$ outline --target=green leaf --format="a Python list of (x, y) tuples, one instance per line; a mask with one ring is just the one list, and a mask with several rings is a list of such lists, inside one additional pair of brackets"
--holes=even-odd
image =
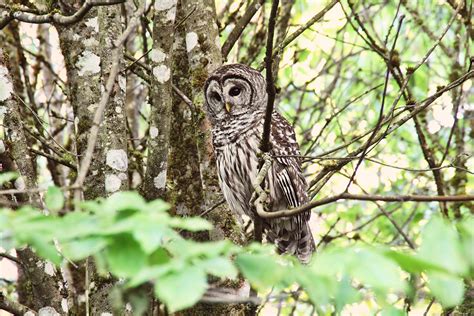
[(150, 267), (146, 267), (138, 272), (136, 275), (134, 275), (126, 285), (128, 287), (135, 287), (149, 281), (152, 281), (157, 279), (173, 270), (181, 269), (185, 266), (183, 262), (174, 262), (171, 264), (165, 264), (157, 266)]
[(80, 206), (79, 207), (84, 211), (85, 211), (93, 213), (100, 214), (103, 209), (103, 203), (104, 199), (102, 198), (98, 198), (98, 199), (91, 201), (85, 201), (77, 202), (76, 200), (75, 204)]
[(106, 247), (107, 243), (108, 243), (106, 239), (98, 237), (92, 237), (90, 238), (84, 238), (77, 240), (68, 242), (61, 245), (61, 250), (64, 256), (69, 259), (74, 261), (84, 259), (92, 255), (97, 253)]
[(155, 293), (159, 299), (165, 303), (171, 313), (180, 310), (191, 307), (201, 299), (207, 288), (207, 281), (205, 272), (200, 268), (193, 266), (188, 266), (180, 270), (172, 272), (159, 278), (155, 284)]
[(145, 253), (150, 254), (162, 245), (166, 237), (167, 237), (173, 234), (173, 231), (167, 227), (162, 225), (158, 225), (154, 227), (142, 227), (138, 230), (133, 231), (133, 236), (140, 244)]
[(167, 250), (163, 248), (159, 248), (149, 255), (148, 260), (148, 264), (151, 265), (162, 265), (169, 262), (171, 258)]
[(40, 237), (36, 237), (38, 238), (33, 238), (30, 243), (30, 244), (35, 250), (38, 255), (43, 258), (49, 260), (56, 265), (60, 265), (61, 262), (61, 258), (56, 248), (53, 243), (43, 239)]
[(174, 217), (171, 219), (170, 226), (171, 226), (175, 228), (179, 228), (187, 230), (193, 232), (198, 231), (209, 230), (213, 228), (212, 224), (208, 221), (202, 218), (198, 217), (192, 217), (186, 218)]
[(451, 225), (439, 217), (435, 217), (427, 224), (422, 233), (422, 241), (419, 252), (419, 258), (440, 266), (453, 273), (466, 274), (468, 267), (467, 261), (462, 254), (462, 248), (457, 233)]
[(348, 275), (344, 275), (339, 283), (336, 293), (335, 297), (335, 301), (336, 311), (340, 312), (346, 304), (350, 304), (359, 301), (361, 296), (359, 292), (354, 289), (351, 284), (351, 281)]
[(382, 310), (381, 316), (403, 316), (407, 314), (403, 311), (394, 307), (387, 307)]
[(57, 212), (63, 208), (64, 207), (64, 203), (65, 201), (63, 193), (58, 187), (54, 186), (49, 186), (45, 196), (45, 203), (47, 208), (52, 212)]
[(353, 276), (366, 285), (368, 285), (381, 292), (398, 291), (404, 291), (406, 288), (406, 282), (401, 277), (400, 271), (397, 265), (396, 265), (390, 260), (373, 250), (365, 248), (356, 248), (355, 251), (350, 270)]
[(147, 205), (143, 197), (136, 192), (132, 191), (126, 191), (124, 192), (119, 192), (115, 193), (105, 200), (103, 207), (106, 212), (115, 212), (130, 211), (130, 210), (134, 211), (147, 210)]
[(146, 209), (150, 212), (163, 212), (168, 210), (169, 208), (170, 210), (170, 204), (169, 204), (164, 201), (160, 199), (159, 199), (151, 201), (147, 204), (147, 208)]
[(184, 258), (190, 258), (194, 257), (203, 256), (210, 258), (225, 254), (229, 254), (234, 251), (237, 247), (227, 240), (225, 240), (214, 242), (200, 242), (200, 243), (190, 240), (186, 240), (182, 238), (178, 238), (173, 240), (164, 246), (171, 254), (177, 257)]
[(444, 268), (415, 256), (410, 254), (404, 253), (399, 252), (391, 250), (385, 250), (384, 253), (385, 256), (395, 261), (403, 269), (408, 272), (413, 273), (420, 273), (426, 271), (432, 271), (447, 272)]
[(0, 186), (7, 182), (9, 182), (19, 177), (19, 174), (16, 172), (4, 172), (0, 173)]
[(16, 239), (21, 242), (31, 243), (29, 242), (37, 238), (37, 236), (41, 236), (42, 240), (48, 240), (52, 241), (55, 236), (56, 238), (56, 230), (61, 227), (60, 224), (61, 223), (60, 219), (54, 216), (46, 216), (42, 214), (37, 210), (27, 211), (23, 212), (23, 210), (18, 212), (17, 216), (13, 217), (11, 223), (11, 227)]
[[(103, 229), (103, 218), (98, 218), (95, 214), (91, 214), (83, 212), (68, 212), (65, 216), (61, 217), (61, 225), (57, 228), (58, 232), (57, 236), (58, 240), (66, 242), (71, 240), (73, 241), (78, 239), (85, 238), (98, 235)], [(106, 220), (110, 223), (113, 222), (111, 218), (109, 218)]]
[(237, 278), (238, 272), (236, 268), (230, 259), (221, 257), (216, 257), (218, 258), (213, 258), (202, 261), (197, 263), (196, 265), (205, 270), (209, 274), (219, 277), (223, 278), (225, 277), (233, 279)]
[(146, 256), (137, 242), (129, 234), (124, 234), (122, 235), (118, 235), (113, 239), (111, 244), (105, 249), (106, 260), (109, 268), (112, 273), (119, 277), (132, 277), (144, 267), (146, 263)]
[(275, 258), (263, 255), (251, 254), (239, 254), (236, 259), (235, 262), (246, 279), (258, 289), (268, 289), (280, 282), (283, 278), (285, 273), (285, 268), (276, 262)]
[(468, 263), (472, 270), (474, 267), (474, 216), (469, 216), (459, 223), (458, 228), (460, 232), (462, 251), (465, 259)]
[(446, 274), (438, 273), (432, 272), (434, 273), (428, 273), (428, 286), (435, 298), (445, 307), (452, 307), (458, 305), (462, 302), (464, 294), (464, 283), (462, 279), (457, 277)]
[(329, 303), (330, 294), (331, 296), (335, 291), (335, 278), (332, 279), (326, 276), (319, 275), (316, 273), (308, 269), (298, 269), (293, 271), (296, 280), (306, 291), (311, 301), (315, 304), (320, 306)]

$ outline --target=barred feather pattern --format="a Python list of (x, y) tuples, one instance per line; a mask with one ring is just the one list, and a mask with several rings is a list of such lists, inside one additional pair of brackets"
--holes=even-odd
[[(250, 200), (254, 191), (253, 187), (258, 171), (258, 154), (263, 128), (266, 99), (266, 93), (260, 96), (254, 97), (252, 110), (235, 115), (224, 115), (219, 120), (215, 116), (211, 117), (214, 152), (216, 156), (220, 185), (225, 198), (231, 210), (239, 214), (245, 214), (254, 220), (256, 213), (255, 209)], [(274, 112), (272, 118), (272, 126), (270, 140), (272, 147), (271, 153), (275, 158), (265, 180), (265, 189), (269, 192), (268, 211), (276, 211), (295, 207), (308, 203), (307, 184), (301, 169), (300, 152), (293, 128), (279, 113)], [(302, 263), (308, 263), (314, 250), (314, 241), (308, 223), (310, 216), (310, 211), (289, 218), (263, 219), (263, 226), (266, 239), (275, 244), (279, 253), (295, 254)], [(259, 89), (265, 91), (265, 82), (260, 74), (256, 75), (251, 68), (241, 65), (232, 65), (223, 67), (207, 80), (221, 80), (223, 74), (241, 75), (244, 73), (248, 76), (249, 71), (253, 76), (249, 80), (252, 84), (252, 89)]]

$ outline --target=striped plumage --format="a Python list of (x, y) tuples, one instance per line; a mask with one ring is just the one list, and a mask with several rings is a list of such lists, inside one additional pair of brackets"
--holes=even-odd
[[(244, 65), (235, 64), (223, 66), (216, 70), (208, 79), (205, 86), (205, 107), (212, 125), (213, 144), (217, 162), (220, 185), (226, 200), (232, 210), (240, 214), (245, 214), (254, 219), (256, 210), (250, 201), (253, 191), (252, 183), (255, 179), (258, 171), (258, 152), (262, 133), (267, 97), (264, 78), (258, 71)], [(270, 139), (272, 146), (271, 154), (276, 157), (265, 181), (266, 188), (269, 192), (269, 212), (296, 207), (308, 202), (307, 185), (301, 170), (300, 159), (296, 157), (300, 154), (293, 128), (280, 114), (274, 111)], [(310, 211), (290, 218), (266, 219), (262, 222), (267, 240), (276, 244), (279, 252), (293, 254), (297, 256), (301, 262), (308, 262), (314, 249), (314, 241), (308, 225)]]

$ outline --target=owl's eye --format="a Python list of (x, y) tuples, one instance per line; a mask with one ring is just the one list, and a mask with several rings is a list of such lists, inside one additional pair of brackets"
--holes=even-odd
[(221, 102), (221, 98), (219, 94), (215, 92), (211, 94), (211, 98), (218, 102)]
[(229, 94), (232, 96), (236, 96), (240, 94), (241, 90), (239, 87), (234, 87), (229, 90)]

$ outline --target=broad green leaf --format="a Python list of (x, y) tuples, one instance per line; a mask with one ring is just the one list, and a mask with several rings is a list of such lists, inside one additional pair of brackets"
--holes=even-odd
[(16, 172), (3, 172), (1, 173), (0, 174), (0, 186), (7, 182), (14, 180), (17, 178), (18, 178), (19, 174)]
[(206, 291), (207, 287), (207, 280), (205, 272), (200, 268), (191, 266), (187, 266), (180, 270), (174, 271), (159, 278), (155, 284), (155, 293), (159, 299), (165, 303), (171, 313), (180, 310), (190, 307), (197, 303)]
[(147, 205), (143, 197), (136, 192), (132, 191), (128, 191), (124, 192), (119, 192), (115, 193), (105, 200), (103, 207), (104, 211), (109, 212), (115, 212), (128, 211), (132, 210), (134, 211), (147, 210)]
[(447, 272), (444, 268), (432, 263), (422, 259), (414, 255), (406, 253), (399, 252), (391, 250), (382, 251), (386, 257), (391, 259), (395, 261), (401, 268), (408, 272), (413, 273), (420, 273), (426, 271), (432, 271)]
[(378, 253), (376, 251), (364, 248), (355, 249), (353, 261), (352, 260), (350, 270), (351, 274), (365, 285), (367, 285), (379, 291), (387, 292), (392, 291), (402, 291), (406, 289), (406, 285), (401, 276), (399, 268), (394, 263)]
[(182, 218), (178, 217), (173, 217), (170, 223), (170, 226), (183, 229), (194, 232), (197, 231), (209, 230), (213, 227), (211, 223), (203, 218), (197, 217)]
[(234, 249), (237, 247), (231, 243), (227, 240), (225, 240), (214, 242), (200, 242), (200, 243), (190, 240), (186, 240), (181, 238), (173, 240), (164, 246), (173, 255), (177, 257), (186, 258), (190, 258), (200, 256), (204, 256), (210, 258), (218, 256), (222, 254), (228, 254), (234, 251)]
[(328, 304), (330, 296), (334, 294), (336, 285), (336, 281), (333, 277), (332, 279), (326, 276), (322, 276), (317, 274), (309, 269), (298, 269), (294, 271), (296, 281), (305, 289), (310, 299), (314, 304), (318, 304), (319, 306)]
[[(167, 250), (163, 248), (157, 248), (153, 253), (149, 254), (148, 260), (148, 264), (151, 265), (162, 265), (169, 262), (171, 258)], [(176, 258), (175, 261), (177, 261)]]
[(61, 250), (64, 256), (69, 259), (74, 261), (83, 259), (96, 253), (105, 248), (108, 242), (105, 238), (95, 237), (89, 238), (83, 238), (65, 243), (61, 244)]
[(103, 203), (104, 199), (102, 198), (98, 198), (98, 199), (90, 201), (86, 201), (76, 202), (82, 210), (97, 214), (100, 214), (103, 209)]
[(167, 227), (162, 225), (158, 225), (155, 227), (150, 226), (146, 227), (142, 227), (138, 230), (133, 231), (133, 235), (135, 239), (141, 246), (145, 253), (150, 254), (156, 250), (157, 248), (161, 246), (167, 237), (174, 233)]
[(274, 258), (262, 255), (248, 254), (243, 253), (238, 255), (235, 262), (246, 279), (258, 289), (268, 289), (280, 282), (284, 276), (286, 268), (277, 263)]
[(182, 269), (184, 268), (184, 262), (173, 262), (173, 263), (150, 267), (146, 267), (142, 269), (127, 282), (126, 287), (135, 287), (146, 282), (156, 280), (162, 276), (170, 272), (170, 271)]
[(382, 310), (381, 316), (403, 316), (407, 314), (402, 310), (398, 309), (394, 307), (387, 307)]
[(59, 265), (61, 262), (61, 258), (54, 244), (53, 243), (43, 239), (40, 237), (36, 237), (38, 238), (32, 238), (31, 242), (30, 240), (30, 245), (34, 248), (35, 252), (41, 257), (50, 261), (56, 265)]
[(474, 216), (469, 216), (459, 223), (458, 228), (460, 232), (461, 241), (461, 245), (463, 253), (465, 259), (468, 263), (471, 269), (474, 269)]
[(110, 245), (105, 250), (105, 254), (108, 266), (112, 273), (119, 277), (132, 277), (144, 267), (146, 263), (146, 256), (137, 242), (129, 234), (121, 234), (123, 235), (118, 235), (113, 238)]
[(464, 293), (464, 283), (462, 279), (457, 277), (446, 274), (438, 273), (432, 272), (434, 273), (428, 273), (428, 286), (435, 298), (445, 307), (452, 307), (458, 305), (462, 302)]
[(156, 199), (158, 200), (154, 200), (148, 203), (146, 209), (151, 212), (162, 212), (166, 211), (170, 208), (170, 204), (169, 204), (164, 201), (160, 199)]
[[(58, 228), (59, 233), (57, 237), (59, 241), (64, 241), (75, 240), (89, 237), (99, 235), (105, 225), (103, 222), (103, 218), (99, 218), (94, 214), (90, 214), (83, 212), (70, 212), (61, 218), (61, 224)], [(110, 217), (107, 221), (111, 224), (113, 221)]]
[(336, 312), (340, 312), (346, 304), (350, 304), (359, 301), (361, 296), (359, 292), (354, 289), (351, 284), (351, 281), (348, 275), (343, 275), (341, 281), (339, 282), (335, 297), (335, 302)]
[(457, 233), (451, 225), (439, 217), (435, 217), (427, 224), (422, 233), (422, 241), (419, 252), (419, 257), (434, 264), (442, 267), (453, 273), (465, 274), (467, 271), (468, 265), (466, 260), (462, 254), (462, 248)]
[(195, 264), (205, 270), (209, 274), (211, 274), (215, 276), (223, 278), (225, 277), (233, 279), (237, 277), (238, 273), (236, 268), (229, 258), (218, 257), (214, 258), (208, 259)]
[(352, 259), (352, 249), (350, 248), (341, 249), (332, 247), (332, 248), (326, 249), (317, 255), (311, 262), (309, 267), (316, 273), (331, 276), (344, 272)]
[(57, 231), (61, 226), (61, 221), (58, 217), (52, 216), (46, 216), (42, 214), (38, 211), (31, 211), (37, 214), (32, 214), (33, 216), (28, 215), (25, 217), (19, 214), (21, 216), (16, 216), (11, 222), (11, 227), (15, 234), (15, 238), (20, 241), (29, 243), (32, 240), (36, 238), (36, 236), (41, 236), (42, 240), (48, 240), (52, 241), (57, 235)]
[(64, 207), (64, 203), (65, 201), (63, 193), (58, 187), (54, 186), (49, 186), (45, 196), (45, 202), (46, 206), (50, 211), (54, 213), (59, 211), (60, 210)]

